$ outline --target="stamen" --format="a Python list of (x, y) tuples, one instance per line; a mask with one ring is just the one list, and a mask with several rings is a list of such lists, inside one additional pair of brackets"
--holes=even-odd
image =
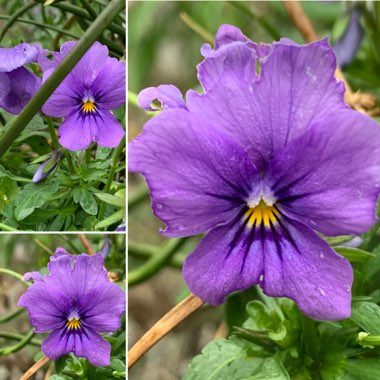
[(68, 320), (66, 324), (66, 325), (69, 330), (75, 329), (73, 330), (78, 330), (81, 326), (81, 324), (80, 319), (73, 318), (69, 320)]
[(83, 103), (81, 108), (84, 113), (91, 113), (96, 111), (96, 108), (95, 103), (92, 99), (88, 98), (84, 100), (83, 99)]
[(245, 215), (248, 220), (247, 224), (250, 229), (255, 225), (257, 227), (264, 223), (264, 226), (269, 228), (273, 224), (277, 224), (277, 219), (280, 215), (279, 211), (275, 207), (271, 205), (267, 205), (264, 200), (260, 200), (260, 202), (254, 208), (249, 208)]

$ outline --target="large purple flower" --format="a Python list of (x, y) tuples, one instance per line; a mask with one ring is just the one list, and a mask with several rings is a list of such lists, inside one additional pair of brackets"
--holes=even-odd
[(108, 281), (103, 259), (100, 255), (90, 256), (83, 254), (76, 256), (72, 256), (63, 249), (58, 247), (48, 266), (50, 274), (42, 277), (39, 272), (33, 272), (23, 275), (26, 280), (34, 279), (34, 282), (19, 299), (19, 306), (24, 307), (28, 310), (31, 323), (36, 333), (51, 333), (42, 343), (42, 350), (46, 356), (53, 360), (57, 360), (60, 356), (73, 352), (76, 356), (85, 357), (95, 366), (106, 366), (110, 364), (110, 344), (101, 337), (100, 333), (113, 332), (120, 328), (120, 318), (125, 309), (125, 294), (119, 286)]
[[(88, 148), (93, 141), (102, 146), (112, 148), (119, 144), (124, 135), (124, 130), (110, 110), (119, 108), (125, 101), (125, 64), (108, 56), (108, 48), (96, 41), (42, 107), (42, 111), (48, 115), (65, 119), (58, 129), (60, 144), (66, 148), (74, 151)], [(54, 62), (44, 58), (39, 62), (44, 71), (43, 81), (45, 81), (74, 46), (76, 42), (70, 41), (61, 46), (60, 52), (53, 52)]]
[(214, 50), (208, 44), (201, 49), (205, 59), (198, 67), (198, 76), (205, 92), (188, 91), (185, 103), (172, 85), (145, 90), (139, 97), (145, 109), (155, 97), (162, 101), (165, 110), (147, 122), (141, 135), (130, 143), (130, 170), (144, 174), (150, 189), (153, 211), (167, 226), (163, 233), (167, 237), (187, 236), (209, 231), (195, 250), (186, 259), (183, 270), (185, 280), (191, 291), (210, 304), (219, 305), (229, 293), (259, 284), (267, 295), (292, 298), (303, 312), (316, 319), (341, 319), (350, 316), (351, 287), (353, 278), (350, 263), (335, 252), (319, 235), (359, 234), (368, 230), (375, 221), (375, 208), (380, 186), (380, 126), (369, 118), (348, 108), (343, 99), (344, 85), (334, 79), (336, 63), (333, 51), (326, 40), (302, 46), (286, 39), (271, 45), (258, 45), (249, 40), (235, 27), (224, 25), (218, 31)]
[(11, 48), (0, 48), (0, 107), (13, 114), (19, 114), (41, 85), (41, 79), (22, 66), (32, 62), (36, 62), (42, 50), (36, 46), (26, 43), (22, 43)]

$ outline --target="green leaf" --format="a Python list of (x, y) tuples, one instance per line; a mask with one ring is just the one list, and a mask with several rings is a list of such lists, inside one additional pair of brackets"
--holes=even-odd
[(224, 339), (211, 341), (202, 351), (202, 354), (194, 357), (190, 364), (187, 372), (182, 380), (217, 380), (221, 379), (236, 380), (264, 380), (268, 379), (275, 380), (285, 380), (290, 379), (288, 374), (280, 362), (275, 357), (261, 358), (248, 356), (246, 350), (232, 342)]
[(126, 370), (126, 366), (124, 362), (119, 359), (115, 358), (113, 359), (111, 359), (111, 365), (110, 363), (111, 368), (118, 372), (125, 372)]
[(374, 359), (350, 359), (345, 362), (345, 369), (348, 376), (340, 378), (343, 380), (348, 379), (352, 380), (359, 379), (372, 380), (376, 380), (380, 379), (380, 359)]
[(3, 177), (7, 177), (16, 181), (23, 182), (32, 182), (32, 180), (27, 178), (19, 177), (14, 175), (9, 171), (6, 169), (1, 165), (0, 166), (0, 178)]
[(80, 189), (79, 203), (84, 211), (91, 215), (96, 215), (98, 212), (98, 206), (95, 198), (93, 194), (89, 191), (85, 189)]
[(119, 210), (110, 216), (106, 218), (100, 222), (94, 227), (97, 229), (104, 228), (116, 223), (124, 218), (125, 214), (125, 210), (123, 209), (121, 209)]
[(43, 184), (29, 184), (24, 187), (19, 193), (13, 202), (17, 205), (14, 213), (16, 220), (20, 221), (21, 220), (32, 214), (35, 209), (42, 206), (50, 199), (52, 195), (58, 191), (59, 187), (59, 183), (47, 183)]
[(380, 335), (380, 306), (371, 302), (356, 302), (358, 303), (353, 303), (352, 308), (352, 313), (350, 319), (367, 332), (373, 335)]
[(374, 258), (375, 256), (374, 254), (357, 248), (339, 247), (334, 247), (335, 251), (343, 256), (351, 262), (364, 262)]
[(102, 201), (108, 204), (121, 208), (125, 208), (126, 206), (125, 201), (125, 197), (120, 197), (120, 196), (102, 193), (95, 193), (94, 195)]

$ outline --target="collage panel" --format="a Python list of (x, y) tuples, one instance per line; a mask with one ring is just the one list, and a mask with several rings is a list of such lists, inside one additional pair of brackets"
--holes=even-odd
[(130, 380), (373, 380), (380, 378), (380, 208), (380, 105), (380, 1), (131, 1), (128, 5), (128, 104), (129, 217), (128, 222), (128, 367)]
[(125, 246), (126, 238), (124, 234), (0, 234), (1, 253), (0, 261), (0, 378), (5, 380), (28, 379), (105, 379), (122, 378), (126, 376), (125, 357), (125, 306), (126, 302), (125, 269)]

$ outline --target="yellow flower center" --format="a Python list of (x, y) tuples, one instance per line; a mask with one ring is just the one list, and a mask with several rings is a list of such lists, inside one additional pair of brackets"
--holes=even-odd
[(260, 200), (259, 204), (252, 208), (249, 208), (245, 215), (248, 220), (247, 224), (250, 229), (254, 226), (259, 227), (262, 223), (266, 227), (270, 228), (271, 224), (273, 225), (277, 223), (277, 219), (280, 215), (279, 211), (273, 206), (269, 206), (262, 200)]
[(94, 112), (96, 109), (95, 102), (89, 99), (88, 99), (84, 101), (83, 102), (82, 107), (82, 111), (86, 113)]
[(74, 329), (75, 330), (79, 329), (81, 327), (81, 323), (79, 319), (73, 318), (69, 320), (68, 320), (66, 324), (67, 328), (70, 330)]

